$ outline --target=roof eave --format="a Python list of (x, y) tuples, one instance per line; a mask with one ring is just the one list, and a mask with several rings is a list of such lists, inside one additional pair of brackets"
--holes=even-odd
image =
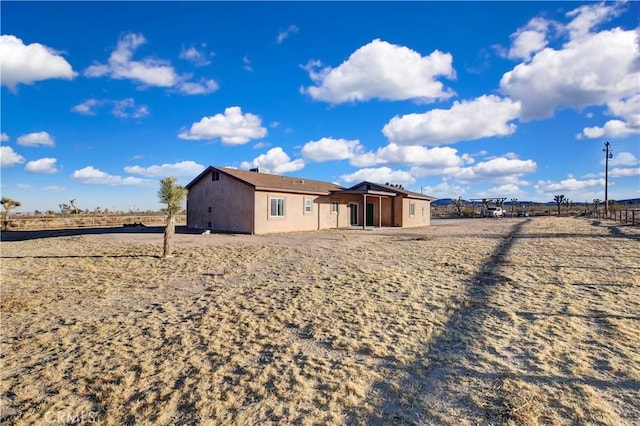
[(305, 190), (291, 189), (279, 187), (255, 186), (255, 191), (276, 192), (281, 192), (301, 194), (320, 195), (329, 195), (332, 191), (326, 190), (328, 191), (312, 190)]

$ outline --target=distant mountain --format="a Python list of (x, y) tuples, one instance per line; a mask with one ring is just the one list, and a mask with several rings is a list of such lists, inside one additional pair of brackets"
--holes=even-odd
[[(533, 204), (540, 205), (556, 206), (557, 204), (555, 201), (541, 202), (518, 200), (515, 205), (521, 205), (521, 206)], [(640, 198), (633, 198), (635, 199), (615, 200), (615, 204), (628, 206), (629, 205), (635, 205), (640, 209)], [(448, 198), (442, 198), (432, 202), (432, 206), (449, 206), (453, 204), (453, 201), (458, 199)], [(591, 205), (591, 202), (582, 202), (576, 201), (572, 203), (575, 206)], [(512, 205), (511, 201), (505, 200), (503, 205), (508, 206)], [(472, 204), (470, 201), (462, 199), (462, 201), (465, 205)], [(601, 200), (600, 204), (604, 204), (604, 200)]]
[(617, 204), (624, 205), (629, 205), (634, 204), (639, 207), (640, 207), (640, 198), (633, 198), (635, 199), (619, 200), (615, 200)]
[(434, 206), (448, 206), (452, 204), (453, 203), (453, 199), (451, 198), (442, 198), (444, 199), (439, 199), (432, 202), (431, 205)]

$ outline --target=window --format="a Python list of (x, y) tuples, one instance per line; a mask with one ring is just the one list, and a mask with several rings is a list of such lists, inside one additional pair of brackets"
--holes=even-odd
[(285, 202), (284, 198), (270, 198), (270, 216), (273, 217), (284, 217), (284, 208)]
[(312, 200), (310, 199), (305, 199), (304, 210), (305, 214), (313, 212), (312, 211)]
[(415, 202), (410, 202), (410, 216), (415, 216)]
[(331, 204), (331, 212), (334, 213), (338, 213), (339, 211), (339, 202), (337, 201), (332, 201)]
[(212, 181), (218, 181), (220, 178), (219, 171), (212, 171)]
[(210, 205), (208, 208), (208, 213), (211, 213), (212, 212), (212, 208)]

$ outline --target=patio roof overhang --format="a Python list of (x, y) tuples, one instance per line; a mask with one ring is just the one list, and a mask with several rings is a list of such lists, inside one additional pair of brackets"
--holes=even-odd
[(339, 190), (337, 191), (333, 191), (334, 194), (343, 194), (366, 195), (370, 195), (388, 197), (395, 197), (398, 193), (386, 191), (372, 190)]

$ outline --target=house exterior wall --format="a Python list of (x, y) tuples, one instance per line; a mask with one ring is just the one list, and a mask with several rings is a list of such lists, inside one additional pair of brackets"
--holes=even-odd
[[(343, 198), (332, 196), (322, 196), (317, 198), (316, 202), (319, 209), (319, 229), (345, 228), (349, 226), (348, 206)], [(334, 212), (332, 209), (332, 205), (335, 201), (338, 205), (338, 211)]]
[(403, 198), (399, 196), (393, 198), (392, 206), (393, 210), (393, 226), (402, 227), (404, 222), (403, 213)]
[[(403, 211), (402, 216), (402, 227), (413, 227), (430, 225), (430, 200), (415, 199), (406, 197), (402, 199), (402, 209)], [(414, 215), (411, 214), (411, 204), (415, 202)]]
[(219, 180), (212, 181), (212, 173), (210, 172), (189, 189), (187, 200), (187, 226), (196, 229), (210, 229), (223, 232), (254, 233), (254, 211), (253, 204), (254, 190), (251, 186), (223, 173), (219, 173)]
[(393, 221), (393, 210), (392, 212), (393, 199), (397, 197), (391, 198), (381, 198), (382, 208), (382, 226), (389, 227), (394, 226)]
[[(268, 191), (255, 191), (255, 228), (254, 232), (258, 234), (288, 232), (318, 230), (321, 223), (328, 223), (321, 219), (322, 215), (328, 215), (330, 206), (319, 202), (325, 196)], [(271, 199), (284, 199), (284, 217), (279, 217), (271, 215)], [(311, 199), (311, 212), (305, 212), (305, 202)]]

